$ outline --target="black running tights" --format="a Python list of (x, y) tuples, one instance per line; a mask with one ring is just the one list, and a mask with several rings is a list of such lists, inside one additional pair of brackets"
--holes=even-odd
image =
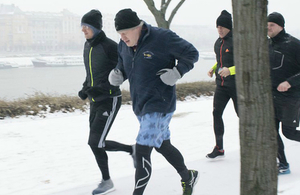
[[(146, 187), (151, 175), (152, 169), (151, 160), (150, 156), (153, 149), (153, 147), (144, 146), (142, 145), (136, 144), (136, 154), (137, 166), (135, 176), (135, 188), (133, 194), (134, 195), (142, 195)], [(155, 148), (157, 152), (161, 153), (166, 159), (177, 171), (181, 177), (183, 181), (189, 180), (189, 176), (188, 171), (184, 163), (184, 160), (182, 155), (170, 142), (170, 140), (165, 140), (160, 148)]]

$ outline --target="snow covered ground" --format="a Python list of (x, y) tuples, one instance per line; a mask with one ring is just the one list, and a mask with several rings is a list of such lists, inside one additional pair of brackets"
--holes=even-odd
[[(16, 119), (7, 119), (0, 121), (0, 195), (89, 195), (101, 179), (101, 175), (98, 169), (92, 153), (87, 145), (88, 131), (88, 113), (77, 112), (69, 114), (49, 114), (46, 118), (30, 117), (23, 117)], [(225, 129), (224, 145), (226, 158), (214, 161), (206, 159), (205, 155), (213, 149), (214, 143), (214, 136), (212, 128), (212, 97), (196, 99), (177, 103), (177, 109), (170, 125), (172, 142), (182, 153), (188, 168), (198, 170), (201, 176), (195, 189), (195, 195), (239, 195), (239, 176), (240, 172), (239, 151), (238, 119), (230, 101), (224, 113)], [(152, 158), (153, 173), (144, 195), (178, 195), (182, 194), (180, 179), (175, 170), (168, 164), (164, 158), (153, 150)], [(121, 152), (109, 152), (110, 173), (116, 189), (111, 195), (131, 195), (134, 183), (134, 170), (131, 156)], [(299, 153), (300, 143), (284, 139), (287, 157), (291, 168), (291, 175), (279, 176), (278, 195), (298, 195), (300, 191), (300, 158)], [(134, 115), (130, 106), (123, 105), (107, 138), (129, 144), (134, 144), (138, 129), (138, 122)]]

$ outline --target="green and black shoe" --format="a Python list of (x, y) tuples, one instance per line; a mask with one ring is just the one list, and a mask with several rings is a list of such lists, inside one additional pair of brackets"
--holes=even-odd
[(198, 180), (198, 171), (194, 170), (189, 170), (190, 178), (190, 179), (186, 181), (182, 181), (181, 184), (182, 182), (183, 191), (183, 195), (192, 195), (193, 193), (193, 189), (196, 184)]

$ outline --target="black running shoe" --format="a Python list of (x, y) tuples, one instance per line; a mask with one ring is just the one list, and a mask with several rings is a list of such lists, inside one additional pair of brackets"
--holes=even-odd
[(218, 146), (215, 146), (213, 151), (205, 156), (208, 158), (213, 159), (217, 157), (224, 157), (225, 150), (224, 152), (223, 148), (221, 151)]
[(194, 170), (190, 170), (188, 171), (190, 175), (190, 179), (184, 182), (185, 181), (180, 182), (182, 183), (183, 191), (183, 195), (192, 195), (193, 193), (193, 189), (197, 182), (199, 178), (198, 175), (198, 171)]

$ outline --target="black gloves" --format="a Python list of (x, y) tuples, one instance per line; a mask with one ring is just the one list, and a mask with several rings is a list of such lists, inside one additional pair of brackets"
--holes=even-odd
[(87, 86), (85, 86), (78, 92), (78, 96), (83, 100), (84, 100), (88, 97), (88, 93), (87, 95), (86, 91), (91, 88)]
[(85, 100), (88, 96), (83, 90), (85, 89), (83, 89), (78, 92), (78, 96), (83, 100)]
[(111, 90), (108, 89), (106, 90), (101, 87), (83, 87), (82, 90), (81, 89), (78, 93), (78, 96), (83, 100), (84, 100), (89, 96), (94, 98), (99, 96), (102, 95), (111, 95)]

